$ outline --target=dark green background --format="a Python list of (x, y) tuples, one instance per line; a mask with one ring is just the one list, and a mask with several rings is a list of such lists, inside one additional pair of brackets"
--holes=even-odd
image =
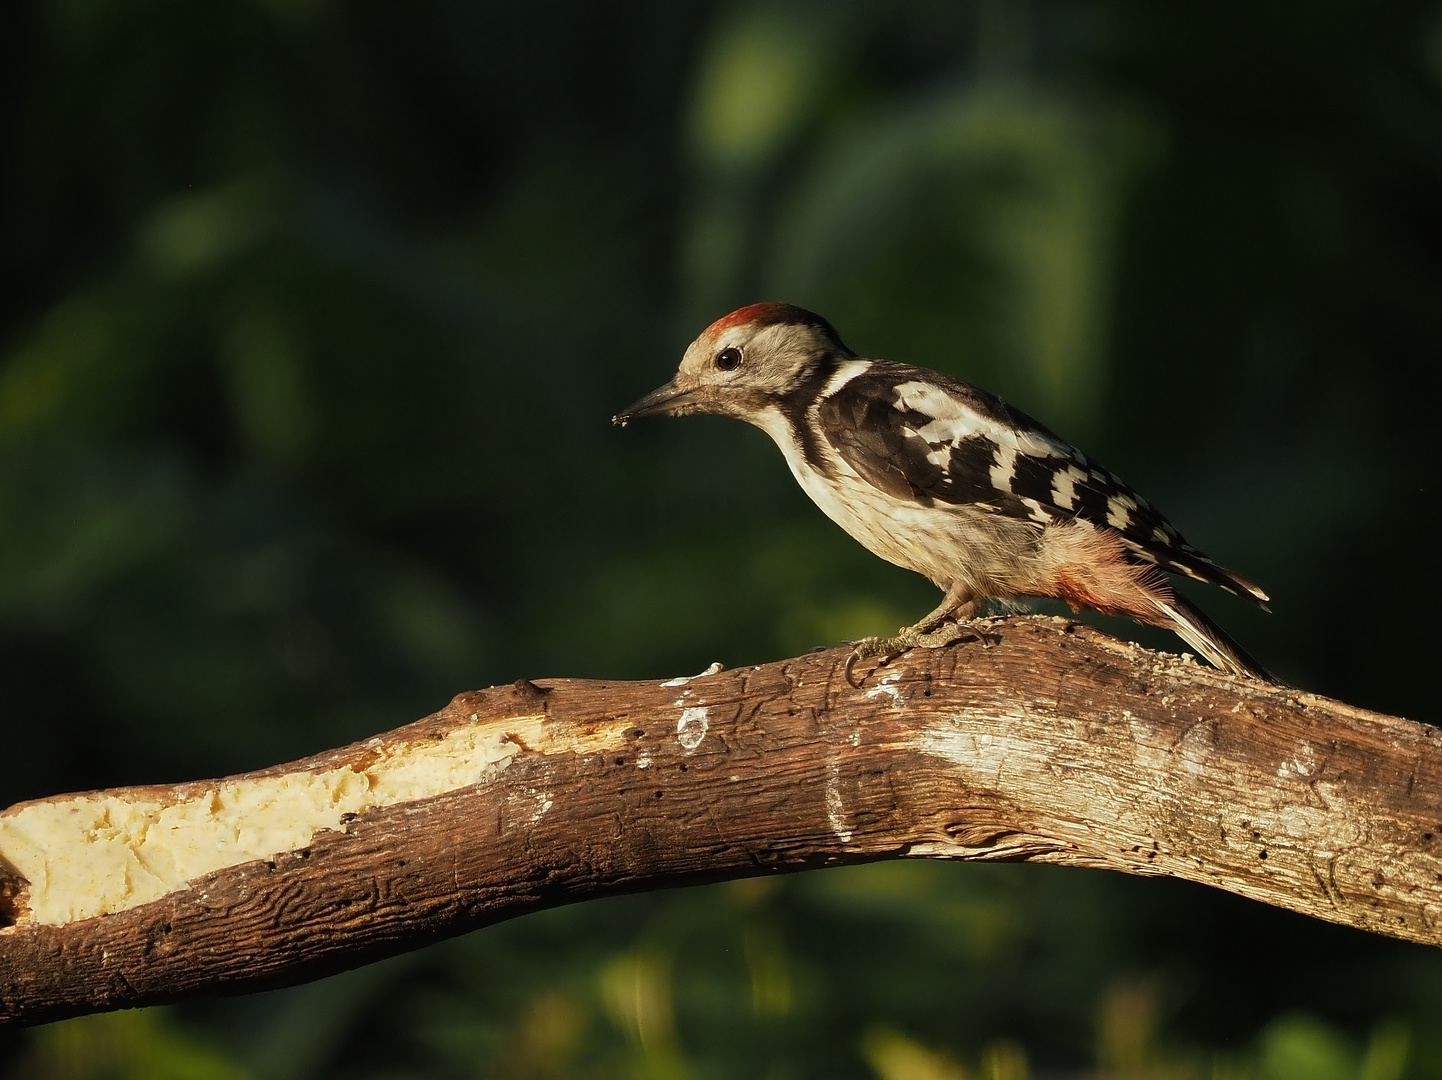
[[(527, 676), (665, 677), (778, 657), (912, 621), (936, 602), (929, 584), (872, 558), (811, 507), (762, 433), (713, 418), (611, 429), (609, 415), (665, 378), (699, 329), (740, 303), (781, 298), (822, 311), (858, 351), (936, 367), (1001, 392), (1131, 480), (1205, 550), (1271, 591), (1275, 616), (1212, 593), (1201, 601), (1266, 663), (1295, 684), (1380, 710), (1435, 720), (1439, 359), (1442, 355), (1442, 8), (1433, 3), (839, 2), (759, 4), (280, 0), (11, 0), (0, 22), (0, 803), (94, 786), (188, 779), (274, 763), (405, 723), (467, 689)], [(77, 1021), (0, 1038), (0, 1075), (20, 1077), (945, 1077), (1079, 1074), (1235, 1078), (1442, 1076), (1442, 956), (1179, 884), (1041, 866), (884, 865), (618, 900), (546, 913), (296, 991)], [(1111, 625), (1165, 648), (1176, 640)]]

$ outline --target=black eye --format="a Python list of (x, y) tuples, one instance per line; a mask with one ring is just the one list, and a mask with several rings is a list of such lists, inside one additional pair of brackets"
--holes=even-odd
[(742, 357), (738, 348), (730, 347), (719, 352), (715, 358), (715, 366), (719, 369), (726, 371), (734, 370), (740, 365)]

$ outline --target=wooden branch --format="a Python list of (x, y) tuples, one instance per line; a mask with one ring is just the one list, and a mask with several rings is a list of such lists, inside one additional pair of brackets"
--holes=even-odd
[(883, 669), (859, 663), (860, 690), (843, 678), (844, 649), (666, 683), (543, 680), (461, 695), (437, 714), (380, 738), (243, 777), (163, 788), (134, 788), (20, 804), (0, 817), (0, 969), (0, 1022), (37, 1022), (92, 1011), (297, 983), (529, 911), (611, 893), (894, 857), (1022, 859), (1186, 878), (1309, 915), (1418, 942), (1442, 945), (1442, 737), (1435, 728), (1286, 689), (1267, 687), (1116, 641), (1069, 620), (1033, 617), (994, 620), (995, 644), (911, 652)]

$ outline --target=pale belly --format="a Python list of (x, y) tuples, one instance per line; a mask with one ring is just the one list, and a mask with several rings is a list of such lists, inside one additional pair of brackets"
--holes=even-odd
[(924, 575), (945, 591), (957, 586), (978, 598), (1013, 596), (1025, 592), (1036, 571), (1035, 559), (1040, 531), (1028, 523), (972, 507), (902, 502), (871, 486), (838, 460), (836, 466), (840, 476), (831, 481), (809, 466), (784, 428), (772, 433), (799, 485), (826, 515), (870, 551), (889, 562)]

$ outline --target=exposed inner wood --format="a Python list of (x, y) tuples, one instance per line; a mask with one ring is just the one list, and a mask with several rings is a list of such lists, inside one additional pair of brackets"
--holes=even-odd
[[(859, 662), (860, 690), (843, 678), (846, 649), (690, 678), (622, 683), (544, 678), (462, 695), (435, 715), (383, 736), (298, 762), (223, 780), (56, 797), (0, 813), (0, 1022), (39, 1022), (84, 1012), (300, 982), (532, 910), (610, 893), (886, 858), (1024, 859), (1187, 878), (1310, 915), (1418, 942), (1442, 945), (1442, 736), (1437, 728), (1222, 674), (1120, 642), (1064, 619), (1013, 618), (992, 621), (993, 643), (911, 652), (883, 667)], [(62, 857), (85, 870), (87, 844), (114, 853), (115, 831), (88, 827), (61, 841), (36, 826), (72, 804), (125, 819), (125, 807), (221, 807), (251, 791), (308, 787), (324, 775), (380, 787), (381, 759), (418, 784), (344, 807), (303, 805), (301, 825), (264, 857), (240, 843), (194, 879), (179, 862), (154, 894), (104, 906), (62, 890), (105, 890), (105, 877), (54, 873), (64, 842), (81, 845)], [(144, 843), (211, 846), (215, 813), (186, 813), (172, 832), (131, 830), (120, 843), (145, 864)], [(475, 759), (447, 760), (439, 780), (416, 764), (440, 746), (473, 748)]]

